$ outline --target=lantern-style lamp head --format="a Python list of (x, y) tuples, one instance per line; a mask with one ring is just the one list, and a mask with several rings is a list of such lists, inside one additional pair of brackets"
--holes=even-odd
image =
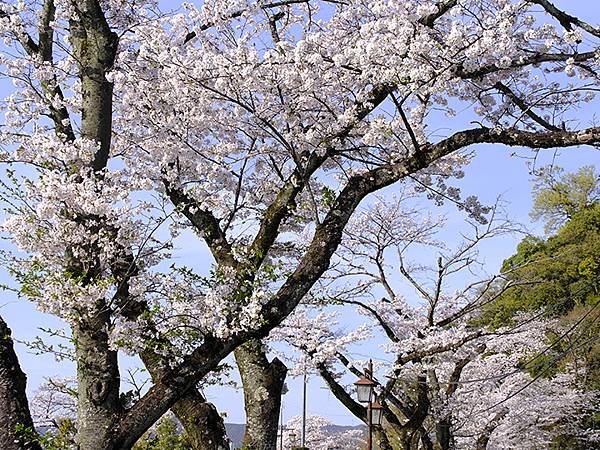
[(354, 383), (355, 387), (356, 385), (357, 397), (359, 402), (367, 403), (371, 401), (373, 391), (375, 384), (372, 380), (364, 376)]
[(294, 444), (296, 443), (297, 437), (296, 433), (293, 431), (291, 432), (290, 432), (288, 436), (293, 445)]
[(371, 405), (371, 410), (372, 424), (375, 426), (380, 426), (382, 422), (383, 408), (383, 407), (376, 399)]

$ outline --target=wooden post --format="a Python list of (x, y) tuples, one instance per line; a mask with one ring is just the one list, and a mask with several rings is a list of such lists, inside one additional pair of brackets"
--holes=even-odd
[[(373, 429), (372, 418), (372, 407), (373, 393), (372, 391), (369, 397), (369, 401), (367, 407), (368, 431), (367, 446), (367, 450), (372, 450), (372, 434)], [(371, 380), (373, 380), (373, 366), (371, 358), (369, 361), (368, 368), (366, 372), (365, 376)]]

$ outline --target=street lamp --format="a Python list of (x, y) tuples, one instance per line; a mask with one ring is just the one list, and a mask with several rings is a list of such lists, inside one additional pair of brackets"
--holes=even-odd
[(380, 426), (382, 422), (383, 411), (383, 407), (376, 399), (371, 403), (371, 407), (372, 425), (375, 426)]
[(292, 430), (289, 434), (289, 438), (293, 445), (297, 444), (296, 443), (297, 438), (297, 434), (293, 431)]
[(373, 426), (379, 426), (381, 423), (383, 407), (375, 398), (374, 388), (376, 384), (373, 380), (373, 375), (372, 360), (369, 360), (368, 368), (364, 368), (364, 375), (358, 379), (354, 384), (356, 387), (358, 402), (367, 403), (367, 421), (368, 429), (367, 450), (372, 450), (372, 432)]
[(366, 374), (366, 370), (364, 375), (357, 381), (353, 384), (356, 386), (357, 398), (359, 402), (365, 403), (369, 403), (373, 395), (374, 386), (376, 385)]

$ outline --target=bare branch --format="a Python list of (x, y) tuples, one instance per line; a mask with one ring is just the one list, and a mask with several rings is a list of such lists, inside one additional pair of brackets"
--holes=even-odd
[(351, 395), (347, 393), (343, 386), (340, 385), (335, 378), (329, 371), (324, 364), (319, 364), (318, 367), (319, 373), (335, 397), (356, 417), (363, 421), (367, 420), (366, 408), (353, 399)]
[(227, 240), (225, 234), (221, 228), (219, 222), (210, 211), (204, 210), (197, 206), (197, 202), (181, 189), (172, 187), (168, 181), (164, 181), (167, 193), (173, 203), (188, 219), (196, 229), (203, 237), (210, 249), (218, 264), (230, 267), (236, 267), (238, 263), (233, 255), (231, 245)]
[(431, 304), (433, 304), (434, 300), (432, 296), (427, 292), (425, 288), (418, 283), (414, 277), (409, 273), (404, 264), (401, 250), (398, 248), (399, 267), (399, 271), (427, 301)]
[[(570, 58), (579, 63), (595, 59), (596, 51), (590, 51), (579, 53), (562, 53), (534, 54), (528, 57), (522, 57), (517, 60), (511, 62), (508, 68), (516, 68), (529, 66), (547, 62), (565, 62)], [(461, 64), (452, 69), (456, 76), (463, 79), (477, 79), (489, 74), (508, 69), (493, 64), (487, 65), (471, 71), (466, 71)]]
[(493, 86), (508, 97), (523, 113), (542, 126), (547, 129), (553, 131), (561, 131), (561, 129), (553, 125), (534, 112), (531, 108), (507, 86), (499, 81)]
[(382, 328), (389, 339), (393, 342), (397, 343), (400, 341), (392, 329), (380, 314), (373, 308), (359, 301), (351, 300), (342, 300), (341, 302), (344, 304), (350, 304), (358, 306), (364, 309), (371, 315), (375, 318), (377, 322)]
[[(277, 235), (281, 223), (289, 214), (294, 207), (295, 198), (307, 184), (309, 179), (320, 166), (332, 155), (334, 151), (324, 142), (325, 151), (315, 151), (309, 157), (304, 167), (297, 166), (277, 195), (274, 201), (267, 209), (261, 222), (260, 228), (254, 240), (249, 248), (249, 255), (255, 269), (261, 264)], [(383, 102), (392, 91), (394, 87), (387, 85), (383, 85), (373, 88), (367, 100), (355, 104), (355, 120), (333, 135), (328, 139), (328, 143), (346, 137), (358, 123), (364, 119), (369, 113)]]
[(586, 31), (596, 37), (600, 37), (600, 29), (596, 28), (574, 16), (568, 14), (558, 8), (548, 0), (529, 0), (529, 2), (542, 6), (547, 13), (557, 19), (561, 25), (568, 31), (572, 31), (572, 25), (575, 25)]

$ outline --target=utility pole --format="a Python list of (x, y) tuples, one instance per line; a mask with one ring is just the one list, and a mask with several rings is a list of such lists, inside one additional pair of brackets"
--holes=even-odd
[(306, 446), (306, 410), (307, 388), (307, 378), (306, 367), (304, 368), (303, 385), (303, 402), (302, 423), (302, 427), (301, 444), (304, 449)]
[(283, 450), (284, 427), (283, 411), (284, 407), (283, 401), (281, 402), (280, 421), (280, 450)]

